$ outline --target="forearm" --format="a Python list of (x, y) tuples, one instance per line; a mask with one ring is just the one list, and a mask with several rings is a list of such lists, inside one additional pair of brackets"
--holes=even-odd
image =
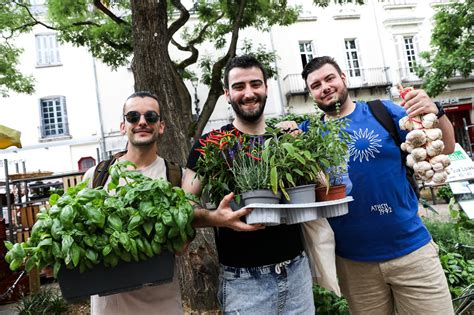
[(216, 224), (213, 216), (213, 212), (201, 206), (202, 205), (195, 204), (194, 206), (193, 204), (194, 212), (194, 218), (192, 224), (193, 227), (196, 228), (212, 227), (217, 225)]

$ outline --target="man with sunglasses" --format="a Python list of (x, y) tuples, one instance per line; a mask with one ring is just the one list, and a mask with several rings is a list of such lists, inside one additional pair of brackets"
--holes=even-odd
[[(151, 178), (166, 178), (172, 182), (177, 182), (167, 177), (170, 171), (170, 163), (157, 155), (157, 141), (164, 131), (165, 124), (160, 115), (160, 108), (156, 96), (146, 91), (134, 92), (128, 97), (123, 107), (123, 119), (120, 125), (120, 132), (128, 137), (127, 151), (115, 156), (117, 160), (127, 160), (133, 162), (141, 173)], [(91, 296), (91, 314), (131, 314), (135, 315), (142, 314), (183, 314), (180, 290), (176, 274), (171, 283), (145, 287), (141, 289), (101, 297), (97, 296)], [(84, 177), (95, 179), (97, 173), (95, 167), (88, 170)], [(104, 182), (98, 185), (107, 187), (108, 178)], [(96, 186), (96, 180), (89, 182), (90, 186)]]

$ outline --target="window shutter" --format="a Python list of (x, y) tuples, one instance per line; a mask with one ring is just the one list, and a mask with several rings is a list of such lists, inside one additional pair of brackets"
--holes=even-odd
[[(365, 72), (368, 70), (364, 68), (361, 51), (359, 39), (357, 38), (353, 39), (355, 40), (357, 54), (360, 72), (361, 78), (364, 83), (368, 82), (367, 81), (367, 75), (369, 75)], [(368, 71), (370, 71), (369, 69)]]
[(69, 135), (69, 129), (68, 118), (67, 113), (66, 100), (65, 96), (61, 96), (60, 98), (62, 110), (63, 116), (64, 131), (64, 135)]
[(43, 37), (41, 36), (36, 36), (37, 55), (37, 65), (40, 65), (44, 64), (43, 55)]
[(404, 44), (403, 37), (400, 35), (395, 35), (394, 37), (395, 49), (397, 57), (398, 71), (400, 76), (400, 80), (403, 81), (407, 79), (406, 76), (407, 72), (406, 68), (405, 59)]

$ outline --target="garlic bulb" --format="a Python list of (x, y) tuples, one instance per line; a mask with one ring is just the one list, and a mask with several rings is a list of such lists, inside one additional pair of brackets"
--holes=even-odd
[(406, 141), (401, 144), (401, 150), (409, 153), (406, 158), (406, 166), (413, 168), (416, 177), (423, 181), (432, 181), (437, 184), (441, 184), (446, 181), (448, 174), (447, 168), (450, 164), (450, 160), (448, 156), (443, 154), (444, 146), (442, 139), (442, 130), (436, 127), (438, 120), (435, 114), (430, 113), (428, 114), (411, 119), (407, 116), (400, 119), (399, 123), (400, 129), (410, 131), (406, 137)]
[(425, 144), (427, 138), (425, 133), (421, 130), (413, 130), (409, 132), (406, 137), (406, 141), (413, 145), (415, 147), (419, 147)]
[(425, 129), (423, 130), (427, 137), (428, 142), (429, 141), (433, 141), (438, 140), (442, 138), (442, 133), (441, 129), (437, 128), (433, 128), (435, 129)]
[(421, 147), (413, 149), (410, 155), (416, 163), (417, 162), (423, 161), (425, 160), (427, 156), (427, 152), (424, 148)]

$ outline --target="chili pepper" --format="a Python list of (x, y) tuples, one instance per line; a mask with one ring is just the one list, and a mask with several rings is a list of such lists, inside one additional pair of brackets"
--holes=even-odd
[(206, 156), (206, 154), (204, 150), (202, 149), (198, 149), (200, 148), (194, 150), (200, 153), (204, 156)]
[(260, 158), (259, 158), (253, 155), (248, 152), (244, 152), (244, 154), (248, 156), (257, 161), (259, 161), (262, 159)]
[(221, 143), (219, 147), (220, 150), (222, 150), (226, 144), (229, 144), (229, 141), (225, 141)]

